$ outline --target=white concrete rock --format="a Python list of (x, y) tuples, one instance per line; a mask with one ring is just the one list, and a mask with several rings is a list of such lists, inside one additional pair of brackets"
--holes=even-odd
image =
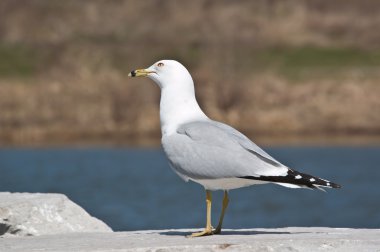
[(357, 251), (380, 251), (380, 229), (359, 229), (315, 227), (305, 228), (295, 227), (272, 229), (243, 229), (237, 230), (225, 229), (221, 235), (217, 235), (197, 238), (186, 238), (191, 232), (200, 231), (187, 229), (114, 232), (102, 222), (92, 217), (80, 207), (61, 194), (0, 193), (0, 235), (0, 251), (18, 252), (25, 251), (49, 251), (53, 252), (74, 251), (95, 251), (99, 252), (114, 251), (169, 251), (304, 251), (340, 251), (344, 252)]
[(112, 232), (111, 228), (101, 221), (91, 216), (82, 208), (68, 199), (65, 195), (59, 194), (22, 193), (0, 192), (0, 236), (32, 236), (58, 234), (76, 232)]
[(138, 231), (128, 232), (67, 234), (30, 237), (13, 237), (0, 239), (0, 251), (16, 252), (37, 251), (61, 252), (66, 251), (93, 251), (97, 252), (135, 251), (139, 252), (148, 251), (152, 252), (177, 251), (258, 251), (267, 252), (271, 251), (332, 251), (353, 252), (380, 251), (380, 229), (315, 228), (290, 227), (289, 228), (267, 229), (257, 229), (225, 230), (221, 235), (217, 235), (197, 238), (186, 238), (190, 233), (198, 230), (187, 230), (183, 229), (175, 230)]

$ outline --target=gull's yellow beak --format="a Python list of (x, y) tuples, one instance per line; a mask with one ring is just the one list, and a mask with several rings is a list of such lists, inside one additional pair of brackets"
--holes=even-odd
[(130, 77), (146, 77), (148, 74), (153, 73), (155, 72), (153, 71), (151, 71), (147, 69), (138, 69), (133, 71), (132, 71), (127, 75)]

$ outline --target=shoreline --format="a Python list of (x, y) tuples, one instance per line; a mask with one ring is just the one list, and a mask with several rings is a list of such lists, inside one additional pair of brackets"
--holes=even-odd
[[(89, 134), (82, 136), (80, 134), (60, 134), (60, 133), (41, 135), (38, 138), (28, 134), (24, 134), (20, 136), (19, 132), (5, 134), (0, 132), (0, 148), (22, 148), (35, 147), (39, 148), (50, 147), (64, 147), (68, 146), (81, 147), (97, 146), (112, 147), (123, 147), (154, 148), (160, 146), (161, 134), (150, 134), (134, 136), (130, 134), (107, 133), (103, 134)], [(259, 145), (264, 147), (301, 146), (376, 146), (380, 145), (380, 134), (376, 133), (370, 134), (293, 134), (265, 134), (256, 133), (245, 135)]]

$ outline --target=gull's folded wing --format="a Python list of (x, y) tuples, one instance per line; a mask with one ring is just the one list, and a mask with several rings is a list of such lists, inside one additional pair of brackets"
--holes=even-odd
[(171, 165), (182, 177), (196, 179), (208, 179), (229, 178), (249, 176), (255, 177), (266, 176), (286, 176), (288, 169), (270, 156), (238, 131), (224, 124), (209, 120), (205, 121), (197, 121), (181, 125), (177, 130), (177, 134), (163, 137), (162, 142), (165, 151), (170, 161)]

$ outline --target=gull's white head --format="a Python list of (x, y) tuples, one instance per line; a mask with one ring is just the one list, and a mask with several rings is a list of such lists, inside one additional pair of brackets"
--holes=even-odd
[(207, 120), (207, 117), (200, 108), (195, 97), (194, 84), (191, 76), (187, 69), (180, 63), (174, 60), (161, 60), (146, 69), (140, 69), (132, 71), (129, 75), (131, 77), (148, 77), (158, 84), (161, 89), (160, 111), (161, 129), (163, 135), (168, 135), (176, 132), (177, 127), (181, 124), (197, 120)]
[(131, 72), (129, 74), (130, 77), (147, 77), (151, 79), (158, 84), (161, 89), (166, 88), (169, 86), (179, 86), (179, 88), (184, 88), (189, 85), (193, 90), (193, 81), (191, 76), (187, 69), (183, 65), (177, 61), (173, 60), (160, 60), (149, 67), (145, 69), (138, 69)]

